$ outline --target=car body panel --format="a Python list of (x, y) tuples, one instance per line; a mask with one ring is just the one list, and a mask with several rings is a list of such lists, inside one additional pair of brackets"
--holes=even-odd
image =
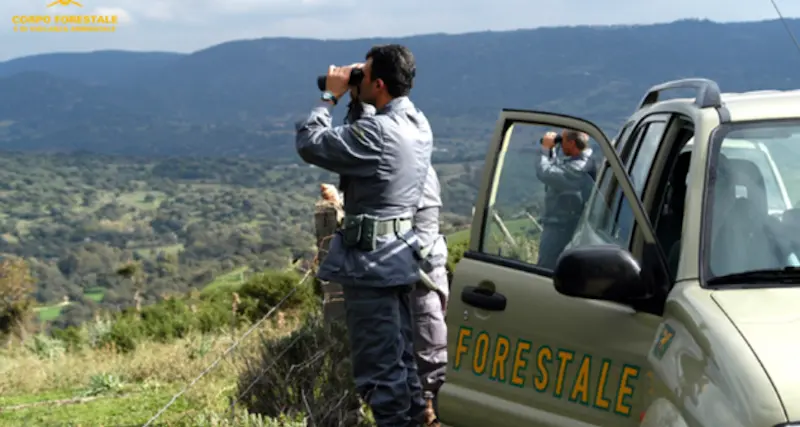
[(786, 407), (789, 419), (800, 420), (800, 350), (800, 311), (797, 306), (800, 299), (800, 288), (794, 287), (781, 288), (732, 289), (713, 292), (712, 298), (732, 320), (758, 357)]
[[(551, 280), (515, 269), (482, 262), (465, 255), (456, 271), (454, 293), (448, 308), (449, 323), (448, 338), (449, 366), (448, 381), (442, 390), (439, 403), (443, 421), (455, 425), (472, 425), (478, 419), (495, 420), (501, 417), (508, 426), (547, 426), (565, 425), (559, 416), (568, 416), (587, 425), (608, 426), (637, 425), (647, 388), (646, 356), (660, 320), (656, 316), (636, 312), (629, 307), (614, 303), (566, 297), (555, 290)], [(464, 304), (458, 296), (463, 286), (477, 286), (490, 281), (508, 299), (508, 308), (502, 312), (491, 312)], [(516, 405), (524, 408), (509, 418), (502, 408)], [(486, 406), (493, 399), (504, 403)]]
[(706, 176), (705, 172), (708, 147), (708, 135), (721, 124), (718, 112), (712, 109), (703, 109), (697, 115), (695, 124), (695, 133), (689, 169), (681, 241), (681, 245), (679, 265), (676, 276), (676, 281), (699, 279), (701, 251), (700, 238), (702, 227), (702, 211), (704, 203), (704, 192)]
[[(729, 291), (716, 291), (700, 288), (697, 282), (683, 282), (676, 285), (668, 300), (662, 325), (648, 357), (649, 363), (654, 373), (652, 401), (647, 409), (646, 421), (652, 405), (658, 406), (657, 413), (665, 417), (670, 407), (658, 399), (667, 400), (680, 410), (680, 417), (674, 414), (669, 417), (682, 419), (688, 426), (728, 426), (732, 427), (771, 426), (786, 421), (780, 401), (771, 382), (764, 372), (759, 361), (730, 318), (719, 307), (711, 296)], [(666, 337), (667, 345), (658, 345)]]

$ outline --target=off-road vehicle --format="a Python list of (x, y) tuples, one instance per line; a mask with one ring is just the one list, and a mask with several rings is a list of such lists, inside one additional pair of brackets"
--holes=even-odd
[[(652, 87), (612, 142), (596, 124), (561, 114), (506, 109), (501, 112), (487, 156), (473, 219), (468, 250), (455, 269), (447, 316), (449, 372), (438, 402), (441, 423), (453, 427), (611, 426), (684, 427), (800, 427), (800, 210), (792, 207), (800, 195), (800, 91), (767, 91), (721, 94), (716, 82), (705, 79), (684, 79)], [(537, 183), (533, 164), (540, 134), (524, 136), (529, 141), (514, 151), (511, 136), (527, 126), (553, 130), (565, 128), (587, 132), (601, 154), (597, 177), (573, 234), (553, 269), (537, 267), (536, 252), (545, 225), (535, 218), (540, 202), (544, 185)], [(693, 98), (660, 100), (663, 91), (688, 88), (697, 91)]]

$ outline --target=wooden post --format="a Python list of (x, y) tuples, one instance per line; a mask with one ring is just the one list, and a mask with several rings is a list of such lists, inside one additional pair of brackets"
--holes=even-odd
[[(317, 254), (314, 267), (316, 269), (324, 259), (330, 246), (330, 240), (344, 217), (344, 213), (340, 201), (323, 198), (315, 204), (315, 231), (317, 242)], [(323, 313), (326, 323), (344, 314), (344, 304), (341, 285), (315, 279), (315, 292), (323, 298)], [(323, 184), (323, 197), (326, 193), (326, 189)]]
[(142, 299), (140, 295), (140, 291), (138, 290), (137, 289), (134, 295), (135, 309), (137, 313), (141, 313), (141, 303)]

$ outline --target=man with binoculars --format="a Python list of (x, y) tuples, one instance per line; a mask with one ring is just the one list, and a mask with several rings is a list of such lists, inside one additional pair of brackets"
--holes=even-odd
[[(410, 292), (421, 277), (422, 248), (412, 220), (422, 201), (431, 161), (433, 135), (426, 117), (408, 98), (415, 73), (415, 59), (408, 49), (399, 45), (374, 46), (366, 55), (366, 63), (342, 67), (329, 67), (320, 104), (314, 107), (308, 117), (297, 124), (296, 149), (304, 161), (340, 175), (344, 194), (344, 217), (341, 228), (332, 238), (328, 254), (319, 267), (318, 278), (341, 284), (344, 292), (346, 319), (351, 348), (351, 359), (356, 388), (371, 409), (378, 427), (409, 427), (434, 422), (425, 419), (426, 407), (414, 357)], [(360, 100), (375, 107), (376, 113), (340, 126), (333, 127), (330, 111), (350, 89), (356, 89)]]
[[(414, 217), (414, 229), (423, 247), (422, 274), (424, 279), (417, 283), (411, 295), (414, 343), (414, 349), (418, 372), (427, 406), (426, 420), (434, 421), (438, 409), (437, 400), (438, 392), (446, 380), (447, 358), (447, 326), (445, 320), (446, 311), (449, 298), (449, 285), (447, 268), (448, 250), (445, 237), (439, 231), (439, 214), (442, 206), (440, 182), (436, 170), (431, 166), (423, 190), (422, 199)], [(345, 123), (352, 123), (363, 117), (375, 114), (375, 108), (368, 104), (360, 102), (356, 88), (350, 91), (351, 98)], [(340, 188), (346, 188), (345, 179), (340, 178)]]
[[(536, 176), (545, 186), (545, 196), (544, 211), (540, 221), (543, 228), (540, 239), (537, 265), (549, 269), (554, 269), (558, 258), (572, 237), (585, 204), (592, 189), (596, 175), (596, 165), (592, 158), (592, 150), (589, 146), (589, 138), (587, 134), (573, 130), (564, 129), (560, 136), (554, 132), (547, 132), (539, 141), (541, 150), (536, 150), (538, 157), (535, 161)], [(559, 144), (564, 158), (556, 155), (555, 148)]]

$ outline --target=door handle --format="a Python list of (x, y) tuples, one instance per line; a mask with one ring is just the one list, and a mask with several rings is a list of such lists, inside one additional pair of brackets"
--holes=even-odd
[(505, 310), (507, 302), (506, 297), (502, 294), (489, 289), (472, 286), (467, 286), (462, 290), (461, 297), (462, 301), (467, 304), (475, 307), (491, 311), (501, 311)]

